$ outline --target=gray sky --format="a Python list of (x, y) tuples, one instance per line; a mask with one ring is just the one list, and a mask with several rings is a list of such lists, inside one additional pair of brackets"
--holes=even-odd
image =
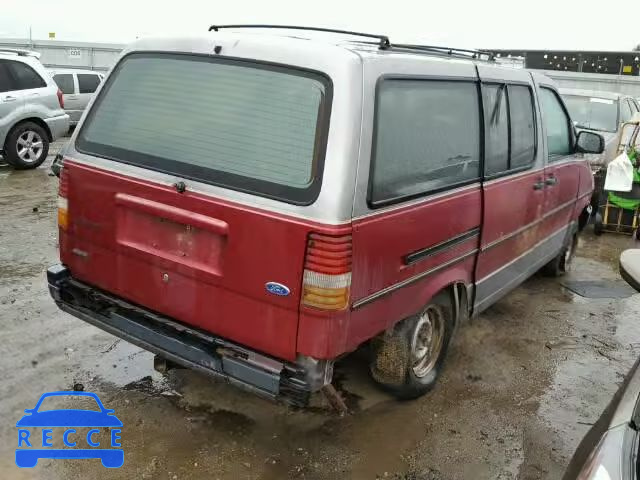
[[(28, 38), (30, 25), (35, 39), (45, 39), (50, 31), (56, 32), (56, 39), (125, 43), (144, 36), (204, 33), (211, 23), (274, 23), (322, 26), (390, 34), (392, 41), (418, 42), (462, 47), (621, 50), (629, 50), (640, 42), (640, 2), (636, 0), (618, 0), (614, 2), (574, 0), (539, 0), (529, 3), (503, 0), (467, 1), (390, 0), (378, 1), (354, 0), (323, 0), (316, 2), (300, 0), (156, 0), (0, 0), (0, 37)], [(623, 18), (634, 18), (625, 25)]]

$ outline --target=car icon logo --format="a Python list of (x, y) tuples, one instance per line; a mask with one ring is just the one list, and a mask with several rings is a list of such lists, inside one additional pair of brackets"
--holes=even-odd
[[(18, 447), (15, 453), (15, 459), (17, 467), (26, 468), (35, 467), (39, 459), (78, 459), (99, 458), (106, 468), (120, 468), (124, 462), (124, 454), (120, 444), (122, 422), (114, 415), (114, 410), (105, 408), (96, 393), (71, 391), (43, 393), (33, 409), (25, 409), (25, 415), (15, 424), (18, 429)], [(63, 409), (45, 410), (41, 408), (43, 401), (53, 397), (66, 397), (82, 397), (95, 400), (98, 410), (82, 409)], [(63, 430), (62, 438), (65, 448), (52, 448), (53, 429)], [(104, 448), (99, 439), (102, 429), (108, 429), (111, 448)], [(42, 436), (31, 435), (30, 427), (42, 427)], [(75, 428), (91, 428), (85, 435), (80, 434)], [(85, 439), (88, 448), (82, 448)]]

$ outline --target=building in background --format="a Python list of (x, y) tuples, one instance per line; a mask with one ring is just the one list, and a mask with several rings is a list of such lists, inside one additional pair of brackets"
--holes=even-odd
[(6, 39), (0, 38), (0, 48), (19, 48), (33, 50), (41, 54), (40, 61), (49, 69), (86, 69), (106, 72), (113, 66), (125, 45), (120, 44), (113, 44), (50, 40)]
[(570, 51), (548, 50), (492, 50), (501, 58), (505, 59), (518, 58), (523, 59), (525, 68), (561, 71), (640, 76), (640, 51), (620, 51), (616, 52), (606, 51)]

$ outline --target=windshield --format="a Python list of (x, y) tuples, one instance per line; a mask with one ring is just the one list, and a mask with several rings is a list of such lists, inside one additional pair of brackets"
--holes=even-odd
[(43, 399), (37, 411), (40, 412), (55, 410), (77, 409), (81, 410), (102, 411), (94, 398), (90, 396), (78, 395), (71, 395), (52, 396), (48, 396)]
[(301, 204), (311, 203), (318, 192), (328, 119), (330, 87), (329, 80), (319, 74), (295, 68), (183, 54), (131, 54), (122, 60), (108, 80), (79, 135), (77, 147), (82, 152), (229, 188)]
[(571, 95), (562, 95), (572, 119), (577, 127), (595, 130), (613, 132), (617, 131), (618, 125), (618, 105), (616, 101), (609, 99), (605, 99), (594, 97)]

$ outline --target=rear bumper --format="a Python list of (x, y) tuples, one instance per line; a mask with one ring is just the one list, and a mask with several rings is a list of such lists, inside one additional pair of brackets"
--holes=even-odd
[(70, 119), (68, 114), (62, 115), (45, 119), (45, 121), (51, 133), (52, 141), (54, 141), (63, 136), (69, 131), (70, 123)]
[(330, 381), (331, 364), (303, 359), (304, 367), (266, 356), (203, 331), (186, 326), (173, 320), (127, 302), (119, 298), (98, 290), (73, 278), (64, 265), (55, 265), (46, 270), (50, 294), (60, 309), (131, 343), (181, 365), (227, 381), (259, 395), (273, 399), (281, 399), (289, 403), (300, 406), (306, 405), (311, 392), (317, 390)]

